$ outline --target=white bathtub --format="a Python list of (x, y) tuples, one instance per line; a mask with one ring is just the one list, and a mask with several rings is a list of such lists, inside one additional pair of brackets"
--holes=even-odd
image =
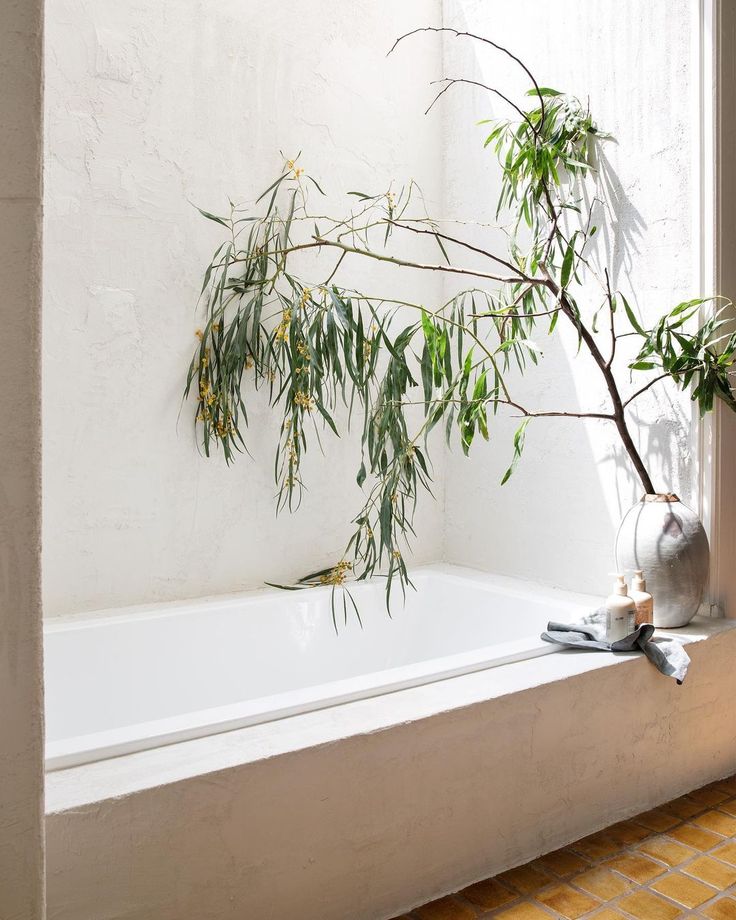
[[(418, 572), (419, 593), (389, 621), (371, 585), (360, 591), (365, 631), (352, 622), (335, 637), (324, 594), (260, 594), (53, 623), (48, 631), (50, 757), (52, 766), (104, 758), (49, 772), (46, 779), (47, 914), (50, 920), (244, 920), (284, 920), (382, 920), (529, 860), (733, 772), (736, 754), (736, 623), (699, 618), (679, 632), (693, 662), (683, 687), (658, 673), (642, 655), (555, 652), (535, 639), (548, 616), (563, 617), (595, 602), (445, 567)], [(418, 684), (389, 693), (403, 682)]]
[(350, 609), (345, 623), (339, 601), (337, 631), (332, 622), (329, 587), (293, 592), (270, 590), (192, 602), (109, 611), (51, 621), (45, 629), (47, 768), (54, 770), (235, 729), (543, 655), (556, 650), (538, 637), (550, 619), (567, 620), (591, 609), (593, 599), (448, 566), (417, 569), (413, 577), (417, 591), (409, 591), (404, 605), (397, 590), (388, 617), (382, 582), (358, 584), (352, 591), (362, 617), (362, 627)]

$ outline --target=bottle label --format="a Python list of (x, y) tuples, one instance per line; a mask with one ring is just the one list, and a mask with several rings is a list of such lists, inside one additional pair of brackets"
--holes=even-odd
[(653, 623), (653, 598), (646, 599), (648, 600), (637, 601), (636, 606), (636, 625), (649, 624)]
[(608, 642), (614, 642), (626, 637), (633, 629), (628, 629), (629, 621), (629, 611), (618, 609), (606, 609), (606, 637)]

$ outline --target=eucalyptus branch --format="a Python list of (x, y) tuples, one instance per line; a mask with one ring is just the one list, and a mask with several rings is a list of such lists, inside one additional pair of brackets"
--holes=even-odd
[(485, 257), (507, 268), (511, 271), (519, 274), (520, 278), (528, 284), (543, 284), (545, 280), (531, 278), (525, 273), (519, 270), (519, 268), (509, 261), (497, 256), (491, 252), (480, 248), (465, 241), (434, 230), (421, 229), (402, 223), (395, 221), (388, 221), (392, 226), (422, 235), (428, 235), (441, 240), (455, 244), (463, 248)]
[[(585, 105), (549, 87), (541, 87), (521, 59), (489, 39), (456, 29), (425, 27), (399, 37), (391, 50), (416, 32), (440, 32), (485, 43), (514, 60), (532, 82), (530, 107), (515, 102), (499, 89), (465, 78), (447, 78), (435, 101), (455, 84), (475, 84), (510, 104), (519, 122), (492, 121), (486, 143), (500, 161), (500, 186), (497, 217), (511, 228), (507, 255), (438, 229), (415, 182), (377, 194), (348, 193), (359, 200), (337, 217), (309, 207), (309, 193), (324, 194), (317, 181), (292, 159), (250, 209), (231, 208), (229, 218), (201, 212), (226, 233), (206, 269), (201, 293), (203, 320), (184, 388), (196, 404), (194, 424), (205, 455), (221, 448), (228, 464), (247, 447), (249, 384), (264, 392), (281, 425), (274, 460), (278, 508), (298, 509), (303, 489), (302, 462), (310, 445), (328, 430), (337, 435), (358, 418), (362, 460), (356, 478), (365, 496), (342, 558), (333, 567), (301, 578), (299, 586), (344, 584), (348, 578), (385, 574), (388, 592), (395, 577), (403, 588), (410, 582), (403, 552), (414, 536), (413, 515), (420, 492), (432, 493), (432, 434), (437, 428), (469, 454), (477, 435), (488, 440), (498, 409), (512, 409), (522, 420), (513, 438), (513, 457), (501, 482), (508, 481), (521, 457), (528, 423), (541, 418), (593, 419), (612, 422), (646, 492), (655, 488), (629, 430), (626, 410), (638, 397), (664, 378), (690, 393), (704, 413), (719, 399), (736, 411), (730, 379), (736, 360), (736, 339), (725, 319), (726, 302), (702, 322), (696, 317), (704, 299), (679, 304), (646, 329), (620, 290), (612, 290), (607, 266), (600, 277), (588, 248), (595, 233), (592, 204), (583, 218), (583, 182), (591, 179), (591, 149), (602, 137)], [(605, 383), (610, 408), (600, 412), (531, 410), (511, 398), (511, 377), (528, 373), (540, 360), (539, 334), (552, 335), (561, 314), (572, 327)], [(438, 305), (370, 295), (336, 279), (358, 260), (444, 275), (483, 279)], [(628, 369), (655, 375), (624, 400), (614, 368), (619, 337), (638, 336), (640, 348)], [(395, 248), (392, 238), (397, 230), (435, 239), (447, 264), (425, 263)], [(508, 273), (486, 272), (455, 263), (453, 246), (491, 261)], [(596, 317), (608, 307), (610, 349), (604, 357)], [(590, 305), (585, 282), (591, 276), (601, 284), (606, 299)], [(297, 270), (301, 251), (314, 253), (308, 278)]]
[(671, 375), (667, 373), (663, 373), (653, 378), (630, 396), (623, 402), (623, 408), (626, 408), (629, 404), (633, 402), (640, 396), (656, 384), (664, 379), (668, 379)]
[(585, 325), (571, 303), (568, 296), (551, 277), (543, 265), (542, 269), (547, 275), (549, 287), (553, 294), (559, 297), (563, 315), (572, 323), (601, 372), (613, 405), (613, 419), (623, 444), (647, 494), (653, 494), (655, 490), (650, 476), (634, 443), (626, 422), (623, 404), (614, 375), (609, 364), (602, 354), (592, 334)]
[[(506, 406), (516, 409), (523, 418), (568, 418), (614, 420), (614, 416), (609, 413), (562, 411), (530, 411), (518, 403), (511, 400), (492, 396), (479, 400), (479, 404)], [(456, 398), (442, 398), (432, 401), (434, 405), (463, 405), (463, 400)], [(404, 400), (394, 403), (398, 406), (419, 406), (425, 404), (423, 400)]]
[(488, 91), (500, 98), (505, 102), (527, 123), (534, 134), (538, 134), (538, 129), (531, 121), (528, 115), (524, 112), (504, 94), (498, 90), (481, 82), (465, 78), (450, 78), (446, 77), (434, 82), (444, 84), (443, 88), (439, 90), (425, 111), (425, 115), (429, 113), (442, 96), (454, 86), (463, 84), (477, 87)]
[(544, 121), (545, 111), (544, 98), (536, 79), (525, 63), (508, 49), (486, 37), (469, 32), (457, 30), (450, 27), (421, 27), (410, 31), (398, 37), (395, 41), (388, 53), (390, 55), (402, 41), (409, 37), (422, 32), (449, 33), (458, 38), (468, 38), (489, 45), (515, 62), (522, 70), (532, 83), (540, 102), (541, 116), (541, 121)]
[[(503, 284), (512, 284), (527, 280), (523, 276), (513, 277), (505, 277), (466, 268), (459, 268), (451, 265), (431, 264), (420, 263), (369, 250), (350, 246), (339, 241), (326, 239), (322, 237), (314, 237), (312, 242), (299, 244), (272, 251), (274, 255), (279, 255), (285, 258), (292, 253), (300, 251), (327, 247), (340, 249), (345, 254), (353, 254), (374, 260), (399, 266), (421, 270), (476, 277), (499, 282)], [(243, 258), (231, 260), (235, 263), (248, 260)]]
[(609, 368), (612, 366), (615, 356), (617, 339), (615, 327), (615, 303), (613, 295), (611, 291), (609, 273), (606, 267), (605, 272), (606, 300), (608, 305), (610, 326), (611, 346), (610, 354), (607, 364)]

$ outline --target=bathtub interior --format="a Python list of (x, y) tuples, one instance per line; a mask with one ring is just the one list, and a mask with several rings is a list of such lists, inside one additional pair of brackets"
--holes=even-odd
[(267, 590), (212, 600), (74, 617), (50, 623), (46, 629), (47, 740), (51, 765), (66, 766), (67, 741), (84, 759), (154, 744), (157, 739), (176, 740), (185, 729), (188, 737), (305, 710), (554, 651), (538, 638), (549, 619), (567, 620), (590, 608), (592, 599), (446, 566), (418, 569), (413, 578), (416, 589), (393, 597), (389, 616), (382, 581), (360, 584), (352, 591), (361, 616), (360, 622), (349, 603), (346, 618), (339, 592), (336, 598), (337, 630), (333, 621), (330, 588), (293, 592)]

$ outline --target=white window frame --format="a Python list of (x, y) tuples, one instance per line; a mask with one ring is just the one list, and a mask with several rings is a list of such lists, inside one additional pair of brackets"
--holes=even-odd
[[(695, 231), (699, 240), (697, 269), (701, 289), (705, 294), (714, 291), (736, 299), (736, 68), (736, 4), (729, 0), (693, 0), (698, 39), (695, 43), (699, 79), (697, 88), (699, 167), (699, 184)], [(697, 471), (699, 511), (711, 541), (710, 598), (712, 611), (736, 617), (736, 415), (719, 404), (710, 416), (695, 423), (698, 462)]]

